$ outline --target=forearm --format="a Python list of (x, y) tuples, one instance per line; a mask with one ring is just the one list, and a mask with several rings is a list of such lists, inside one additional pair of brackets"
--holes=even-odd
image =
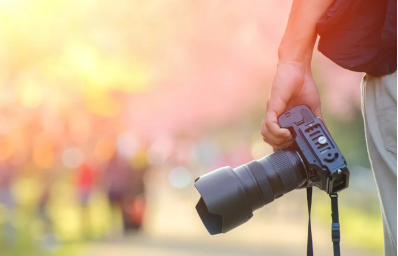
[(320, 97), (318, 89), (310, 72), (312, 53), (316, 39), (316, 23), (327, 10), (334, 0), (293, 0), (293, 4), (291, 10), (286, 30), (279, 48), (279, 58), (278, 67), (273, 82), (267, 108), (267, 112), (263, 121), (261, 132), (263, 136), (263, 140), (268, 143), (275, 149), (282, 149), (291, 145), (292, 135), (288, 129), (280, 128), (277, 122), (277, 118), (286, 110), (294, 106), (301, 105), (307, 105), (318, 116), (322, 118), (320, 103)]
[(281, 62), (288, 61), (303, 63), (309, 66), (311, 62), (312, 53), (316, 39), (316, 23), (327, 10), (334, 0), (294, 0), (292, 6), (287, 26), (279, 50), (279, 59)]

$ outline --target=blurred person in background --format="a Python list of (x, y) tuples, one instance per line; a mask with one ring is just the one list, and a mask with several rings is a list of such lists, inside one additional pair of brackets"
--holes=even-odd
[(129, 193), (132, 187), (132, 169), (128, 160), (123, 157), (116, 151), (106, 167), (102, 178), (105, 186), (107, 190), (107, 194), (109, 202), (112, 212), (113, 220), (117, 211), (120, 211), (122, 216), (123, 228), (124, 233), (128, 232), (129, 226), (129, 208), (128, 199)]
[(53, 182), (54, 182), (53, 177), (54, 174), (50, 174), (54, 171), (52, 170), (47, 171), (44, 176), (41, 180), (40, 178), (42, 190), (39, 197), (38, 204), (38, 217), (42, 223), (41, 238), (40, 236), (41, 242), (41, 248), (45, 251), (51, 251), (57, 248), (58, 240), (54, 233), (53, 227), (53, 223), (48, 212), (49, 203), (51, 199)]
[(0, 161), (0, 203), (4, 208), (4, 219), (2, 220), (3, 224), (2, 233), (2, 237), (3, 241), (7, 244), (12, 244), (16, 241), (17, 237), (17, 230), (15, 226), (16, 204), (15, 198), (13, 194), (12, 187), (17, 175), (16, 174), (16, 169), (11, 166), (6, 160)]
[(294, 0), (292, 6), (286, 30), (279, 48), (279, 60), (261, 130), (264, 141), (268, 143), (275, 149), (282, 149), (291, 145), (292, 136), (289, 130), (280, 128), (277, 123), (277, 118), (285, 111), (295, 106), (303, 104), (311, 108), (315, 115), (322, 118), (320, 95), (311, 72), (311, 62), (313, 49), (318, 33), (320, 37), (318, 49), (330, 59), (342, 67), (353, 71), (366, 72), (362, 84), (362, 108), (368, 152), (378, 189), (381, 204), (384, 232), (384, 247), (385, 255), (396, 255), (397, 229), (397, 128), (397, 76), (396, 72), (397, 40), (396, 27), (397, 21), (396, 14), (397, 8), (395, 0), (386, 0), (382, 1), (370, 0), (354, 2), (350, 1), (338, 1)]
[(131, 186), (128, 195), (127, 202), (127, 212), (128, 218), (127, 225), (126, 229), (133, 232), (141, 230), (143, 225), (146, 206), (145, 182), (144, 178), (146, 173), (149, 168), (149, 165), (146, 158), (146, 150), (140, 149), (137, 155), (131, 159), (132, 175)]
[(94, 164), (89, 162), (84, 162), (76, 171), (76, 184), (79, 202), (81, 209), (81, 226), (82, 232), (84, 236), (89, 236), (90, 226), (90, 215), (88, 207), (90, 196), (94, 187), (97, 176), (97, 172), (95, 169)]

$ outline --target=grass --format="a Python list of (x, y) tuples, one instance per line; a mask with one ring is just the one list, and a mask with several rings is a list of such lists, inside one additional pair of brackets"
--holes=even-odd
[[(2, 256), (34, 256), (39, 255), (64, 256), (70, 256), (79, 255), (84, 249), (86, 239), (95, 240), (103, 238), (111, 227), (115, 226), (111, 218), (111, 213), (104, 195), (100, 193), (93, 193), (87, 211), (83, 212), (78, 203), (74, 187), (66, 181), (61, 181), (54, 184), (50, 201), (47, 210), (50, 219), (52, 223), (52, 235), (46, 235), (47, 225), (38, 217), (37, 204), (41, 189), (35, 179), (21, 178), (14, 184), (13, 191), (18, 205), (15, 209), (10, 211), (5, 206), (0, 205), (0, 251)], [(43, 246), (47, 240), (55, 241), (48, 244), (51, 246)], [(115, 222), (120, 223), (117, 219)]]
[[(39, 236), (37, 230), (39, 222), (35, 217), (34, 213), (20, 209), (17, 209), (14, 213), (12, 226), (8, 223), (3, 222), (3, 227), (0, 233), (1, 241), (0, 246), (1, 256), (35, 256), (44, 255), (62, 256), (66, 255), (70, 256), (77, 255), (83, 247), (83, 243), (78, 241), (74, 242), (64, 243), (57, 242), (49, 246), (43, 247), (43, 240), (44, 236)], [(5, 209), (3, 207), (2, 212), (4, 213)]]

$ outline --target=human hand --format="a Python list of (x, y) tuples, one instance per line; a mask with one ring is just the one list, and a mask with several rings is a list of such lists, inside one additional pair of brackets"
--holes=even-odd
[(321, 110), (321, 105), (319, 91), (316, 85), (311, 72), (310, 65), (301, 62), (291, 61), (279, 61), (267, 106), (267, 111), (262, 123), (261, 133), (264, 141), (271, 145), (275, 150), (285, 148), (291, 145), (293, 137), (289, 130), (285, 128), (280, 128), (277, 122), (277, 118), (283, 113), (294, 106), (301, 105), (306, 105), (313, 111), (316, 116), (321, 118), (324, 122)]

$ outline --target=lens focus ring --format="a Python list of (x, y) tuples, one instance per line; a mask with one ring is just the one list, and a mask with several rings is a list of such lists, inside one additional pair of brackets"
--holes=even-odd
[(267, 204), (289, 192), (299, 187), (305, 180), (305, 173), (304, 166), (300, 158), (294, 150), (280, 150), (275, 153), (258, 160), (253, 161), (247, 164), (247, 167), (255, 179), (261, 192), (264, 204)]
[(270, 159), (275, 168), (276, 173), (277, 172), (281, 179), (284, 187), (284, 194), (293, 190), (297, 188), (298, 181), (296, 171), (295, 173), (295, 168), (298, 168), (294, 165), (297, 164), (290, 151), (283, 150), (279, 150), (270, 156)]
[(274, 194), (272, 190), (272, 185), (271, 187), (270, 181), (267, 175), (266, 171), (261, 164), (257, 161), (253, 161), (247, 164), (249, 170), (250, 170), (254, 177), (258, 185), (261, 190), (261, 192), (263, 200), (263, 205), (267, 204), (273, 201), (274, 199)]

